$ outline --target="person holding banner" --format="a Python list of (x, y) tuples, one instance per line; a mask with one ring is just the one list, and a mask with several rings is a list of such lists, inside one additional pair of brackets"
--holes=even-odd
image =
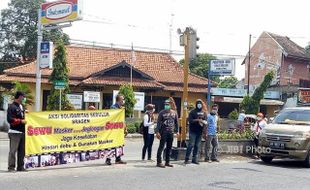
[(9, 172), (13, 172), (15, 171), (16, 159), (16, 152), (17, 154), (17, 171), (26, 171), (24, 167), (25, 147), (25, 126), (26, 122), (25, 117), (25, 112), (22, 103), (24, 104), (26, 101), (25, 95), (22, 91), (17, 91), (14, 97), (14, 101), (13, 103), (9, 105), (7, 112), (7, 120), (10, 125), (10, 128), (8, 133), (10, 141), (10, 147), (8, 159), (8, 170)]
[[(172, 147), (174, 135), (174, 133), (178, 133), (179, 128), (178, 119), (178, 115), (176, 111), (174, 111), (172, 107), (173, 103), (170, 99), (166, 99), (164, 107), (164, 110), (161, 111), (158, 116), (157, 126), (155, 130), (156, 134), (156, 137), (160, 140), (160, 144), (158, 148), (157, 155), (157, 167), (163, 168), (168, 167), (172, 167), (174, 166), (170, 164), (170, 155)], [(165, 146), (166, 145), (165, 165), (162, 164), (162, 158), (161, 158), (163, 150)]]
[[(116, 97), (116, 103), (111, 106), (110, 109), (122, 109), (122, 107), (123, 107), (125, 103), (124, 98), (124, 96), (120, 94), (119, 93)], [(121, 156), (116, 156), (115, 164), (127, 164), (127, 163), (121, 160)], [(106, 160), (106, 164), (108, 165), (112, 165), (111, 160), (111, 158), (107, 158)], [(127, 133), (127, 129), (125, 126), (124, 134), (125, 132), (125, 136), (127, 136), (128, 132)], [(116, 151), (115, 149), (115, 153), (116, 155)]]

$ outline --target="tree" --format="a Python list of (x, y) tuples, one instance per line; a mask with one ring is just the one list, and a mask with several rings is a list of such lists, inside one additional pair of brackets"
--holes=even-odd
[[(40, 7), (41, 2), (42, 4), (46, 0), (11, 0), (7, 9), (3, 9), (1, 12), (2, 17), (0, 21), (0, 61), (5, 62), (18, 62), (22, 60), (25, 61), (31, 61), (35, 60), (36, 56), (37, 48), (37, 28), (38, 20), (37, 11)], [(45, 31), (43, 36), (46, 41), (50, 40), (54, 42), (61, 40), (68, 44), (69, 40), (68, 35), (64, 34), (61, 29), (57, 29), (49, 31)]]
[(17, 91), (20, 91), (24, 93), (26, 98), (25, 108), (29, 107), (28, 106), (33, 104), (34, 102), (34, 98), (31, 92), (31, 90), (29, 86), (30, 85), (24, 84), (26, 83), (21, 83), (17, 81), (13, 82), (14, 85), (14, 88), (11, 89), (8, 93), (12, 98), (12, 100), (15, 95)]
[[(210, 60), (216, 59), (216, 57), (207, 53), (203, 54), (198, 54), (197, 58), (191, 61), (189, 65), (190, 72), (199, 76), (203, 77), (208, 78), (208, 74), (209, 64)], [(212, 76), (211, 79), (212, 80), (218, 83), (220, 82), (219, 76)], [(182, 65), (184, 64), (184, 59), (182, 59), (178, 62)]]
[(238, 79), (236, 77), (232, 76), (228, 77), (227, 77), (222, 80), (221, 81), (219, 84), (219, 88), (234, 88), (237, 83), (238, 83)]
[(125, 100), (125, 113), (126, 117), (129, 117), (133, 115), (134, 107), (137, 101), (135, 98), (134, 92), (132, 86), (128, 84), (125, 84), (121, 86), (119, 90), (119, 94), (123, 95)]
[(66, 48), (65, 47), (63, 43), (59, 42), (59, 43), (56, 48), (55, 52), (55, 56), (53, 60), (53, 71), (49, 78), (49, 82), (53, 84), (50, 95), (48, 96), (47, 105), (47, 110), (59, 110), (60, 93), (59, 90), (55, 89), (55, 81), (64, 81), (65, 83), (65, 88), (66, 89), (62, 90), (61, 97), (61, 109), (64, 110), (70, 110), (74, 109), (72, 105), (67, 98), (66, 93), (67, 95), (70, 91), (69, 86), (69, 79), (68, 74), (69, 70), (67, 66)]
[(274, 75), (275, 74), (271, 71), (266, 75), (265, 76), (263, 81), (258, 88), (256, 88), (252, 96), (251, 97), (247, 95), (244, 98), (240, 105), (242, 109), (244, 109), (246, 113), (251, 114), (256, 114), (259, 112), (260, 102), (264, 97), (264, 93), (265, 93), (267, 89), (270, 85), (273, 79)]

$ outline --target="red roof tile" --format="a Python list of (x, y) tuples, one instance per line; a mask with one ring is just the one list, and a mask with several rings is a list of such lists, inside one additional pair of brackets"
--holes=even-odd
[[(128, 64), (132, 64), (131, 58), (132, 54), (131, 50), (107, 48), (84, 47), (74, 46), (67, 46), (67, 54), (70, 80), (74, 79), (84, 83), (84, 84), (99, 83), (110, 85), (120, 83), (114, 80), (89, 78), (93, 74), (106, 69), (123, 61), (127, 62)], [(133, 66), (140, 71), (145, 73), (155, 79), (159, 83), (165, 82), (170, 83), (179, 83), (182, 87), (183, 83), (183, 69), (170, 55), (166, 53), (135, 51), (136, 61)], [(31, 76), (35, 77), (35, 62), (29, 64), (5, 70), (5, 73), (9, 75), (27, 76)], [(189, 84), (197, 84), (207, 87), (207, 79), (190, 74), (189, 77)], [(147, 85), (141, 81), (134, 84), (139, 86), (157, 87), (161, 86), (152, 82)], [(50, 75), (52, 71), (48, 69), (42, 69), (42, 76), (46, 77)], [(141, 82), (144, 84), (139, 84)]]

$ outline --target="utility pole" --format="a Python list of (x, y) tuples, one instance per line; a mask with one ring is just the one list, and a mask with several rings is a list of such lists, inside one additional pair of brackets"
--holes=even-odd
[(41, 19), (41, 11), (42, 10), (38, 9), (38, 16), (37, 33), (37, 39), (38, 37), (37, 46), (37, 52), (36, 69), (36, 86), (35, 107), (35, 111), (40, 111), (41, 107), (41, 77), (40, 60), (40, 48), (43, 36), (42, 30)]
[(248, 76), (247, 74), (248, 82), (247, 91), (247, 95), (251, 94), (250, 93), (250, 70), (251, 56), (251, 33), (249, 36), (249, 46), (248, 61), (248, 74), (247, 72)]
[(182, 147), (186, 147), (186, 142), (185, 144), (186, 136), (187, 121), (188, 109), (188, 82), (189, 68), (190, 60), (195, 59), (196, 55), (196, 49), (200, 48), (196, 44), (199, 39), (197, 36), (196, 31), (190, 27), (187, 27), (183, 33), (182, 32), (182, 35), (180, 30), (178, 30), (178, 33), (181, 34), (180, 39), (180, 46), (184, 46), (185, 54), (183, 69), (184, 76), (183, 97), (182, 96), (183, 104), (182, 116), (181, 131), (181, 138), (177, 140), (181, 143), (178, 144)]

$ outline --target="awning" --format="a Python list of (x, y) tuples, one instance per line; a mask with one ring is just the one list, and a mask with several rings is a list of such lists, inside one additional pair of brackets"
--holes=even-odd
[[(216, 102), (236, 103), (239, 104), (242, 102), (243, 98), (224, 97), (220, 97), (216, 96), (211, 98), (213, 99), (212, 100)], [(284, 105), (284, 102), (277, 100), (263, 99), (260, 101), (260, 105), (279, 106)]]

